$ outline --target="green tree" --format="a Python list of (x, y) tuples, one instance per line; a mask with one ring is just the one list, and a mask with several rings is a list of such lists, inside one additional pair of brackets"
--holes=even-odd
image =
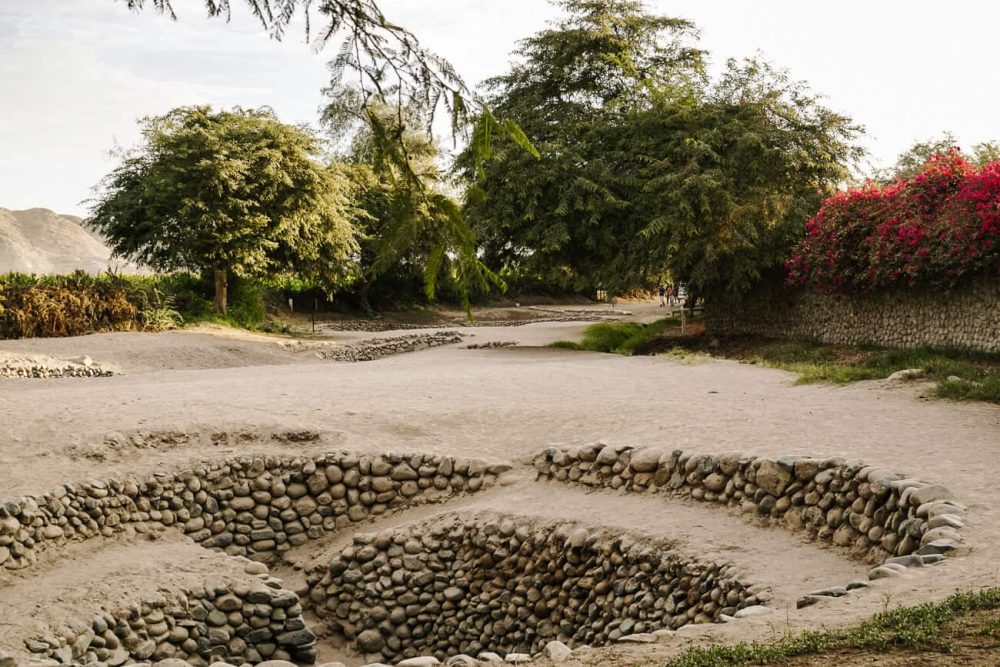
[(641, 194), (633, 200), (646, 221), (638, 237), (651, 248), (647, 260), (654, 266), (664, 266), (696, 294), (724, 290), (738, 292), (747, 289), (767, 271), (780, 267), (809, 217), (815, 213), (823, 199), (847, 181), (862, 152), (854, 142), (861, 129), (848, 118), (827, 108), (802, 83), (790, 80), (787, 73), (755, 58), (742, 62), (730, 60), (720, 79), (707, 88), (701, 99), (660, 104), (648, 112), (638, 114), (631, 134), (622, 136), (638, 167), (635, 178), (641, 185)]
[[(442, 111), (450, 118), (454, 137), (465, 134), (472, 123), (493, 135), (507, 137), (532, 154), (533, 149), (515, 124), (497, 118), (470, 88), (447, 60), (424, 48), (414, 34), (385, 17), (376, 0), (238, 0), (202, 0), (209, 16), (230, 19), (233, 4), (244, 4), (274, 39), (282, 39), (287, 29), (298, 16), (303, 21), (307, 38), (322, 46), (337, 41), (336, 54), (330, 65), (332, 86), (342, 85), (346, 73), (353, 75), (374, 141), (380, 144), (380, 160), (375, 167), (388, 165), (397, 170), (408, 170), (409, 162), (402, 139), (411, 128), (401, 123), (384, 124), (380, 108), (390, 102), (400, 109), (415, 103), (425, 110), (423, 131), (430, 136), (435, 115)], [(171, 0), (123, 0), (128, 8), (138, 12), (149, 7), (176, 20), (177, 16)], [(490, 141), (470, 142), (472, 157), (478, 165), (489, 158)]]
[[(934, 154), (945, 153), (954, 148), (960, 148), (958, 140), (952, 132), (946, 132), (940, 137), (916, 142), (909, 148), (898, 156), (896, 162), (892, 168), (875, 171), (874, 180), (887, 183), (896, 178), (911, 178), (921, 171), (928, 159)], [(969, 152), (963, 154), (974, 166), (981, 167), (1000, 158), (1000, 142), (994, 141), (986, 141), (972, 146)]]
[[(390, 276), (398, 286), (422, 280), (426, 298), (433, 300), (442, 279), (455, 288), (468, 311), (471, 291), (486, 291), (490, 285), (502, 286), (502, 282), (478, 258), (476, 241), (450, 191), (450, 186), (441, 168), (439, 147), (429, 135), (417, 129), (422, 123), (410, 121), (424, 112), (419, 103), (412, 103), (404, 108), (385, 103), (377, 106), (363, 100), (363, 93), (355, 87), (334, 86), (325, 91), (328, 103), (323, 112), (323, 123), (340, 149), (339, 156), (352, 170), (359, 193), (359, 204), (367, 214), (361, 226), (360, 261), (363, 277), (359, 295), (362, 307), (370, 313), (369, 293), (378, 280)], [(380, 126), (395, 134), (401, 127), (399, 145), (408, 164), (401, 168), (385, 158), (385, 148), (370, 120), (376, 117)]]
[(120, 164), (99, 184), (87, 223), (108, 239), (115, 254), (160, 270), (184, 270), (200, 272), (214, 277), (216, 310), (226, 314), (228, 277), (253, 278), (285, 272), (334, 283), (350, 269), (352, 252), (356, 249), (353, 224), (361, 214), (352, 204), (352, 183), (343, 170), (326, 168), (316, 160), (320, 147), (317, 137), (305, 128), (282, 124), (270, 109), (216, 111), (204, 106), (178, 108), (163, 116), (141, 120), (143, 142), (139, 147), (119, 154)]
[[(599, 285), (614, 289), (632, 281), (640, 267), (621, 263), (623, 247), (640, 231), (628, 198), (634, 186), (621, 170), (623, 160), (632, 168), (629, 156), (611, 156), (610, 145), (638, 110), (649, 109), (657, 100), (690, 98), (703, 85), (702, 53), (688, 44), (695, 31), (688, 21), (650, 14), (637, 0), (564, 0), (558, 3), (567, 11), (567, 18), (520, 43), (516, 63), (508, 73), (486, 81), (489, 103), (498, 115), (514, 120), (542, 155), (537, 162), (500, 136), (493, 159), (483, 165), (481, 183), (469, 190), (465, 209), (483, 245), (485, 261), (509, 273), (531, 275), (565, 287), (587, 290)], [(470, 181), (476, 180), (478, 164), (469, 150), (460, 157), (459, 168)]]
[[(651, 15), (633, 0), (566, 0), (567, 20), (525, 41), (518, 53), (522, 62), (491, 82), (493, 108), (518, 122), (543, 155), (537, 166), (529, 165), (521, 154), (500, 149), (485, 168), (486, 178), (468, 193), (467, 211), (483, 241), (487, 260), (509, 273), (537, 276), (581, 291), (601, 286), (612, 290), (646, 286), (666, 272), (701, 293), (718, 289), (743, 290), (765, 271), (780, 264), (809, 216), (814, 213), (823, 197), (846, 179), (859, 153), (853, 142), (860, 130), (847, 118), (828, 109), (805, 86), (759, 60), (729, 63), (717, 81), (709, 81), (701, 66), (702, 52), (687, 43), (694, 30), (687, 22)], [(468, 174), (472, 164), (461, 163)]]

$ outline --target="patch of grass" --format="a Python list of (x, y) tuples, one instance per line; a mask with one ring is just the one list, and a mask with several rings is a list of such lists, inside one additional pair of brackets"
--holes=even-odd
[(822, 383), (845, 384), (862, 380), (883, 379), (898, 371), (908, 369), (922, 369), (928, 379), (936, 383), (935, 396), (963, 400), (979, 400), (1000, 403), (1000, 355), (925, 348), (909, 350), (879, 348), (868, 346), (839, 346), (808, 342), (784, 341), (760, 339), (735, 339), (723, 341), (718, 349), (709, 352), (748, 363), (783, 369), (800, 374), (796, 384)]
[(590, 325), (584, 330), (581, 342), (558, 341), (550, 345), (551, 347), (630, 355), (669, 328), (680, 325), (680, 320), (676, 318), (665, 318), (649, 324), (642, 324), (634, 322), (603, 322)]
[(586, 350), (606, 353), (617, 352), (622, 345), (639, 334), (643, 327), (641, 324), (630, 322), (604, 322), (591, 325), (584, 330), (581, 343), (581, 347)]
[(1000, 404), (1000, 375), (995, 374), (971, 381), (965, 379), (953, 380), (947, 380), (938, 384), (935, 393), (939, 397), (957, 400), (975, 400), (996, 403)]
[(930, 603), (880, 613), (855, 628), (834, 632), (810, 631), (793, 635), (771, 642), (745, 642), (729, 646), (695, 647), (667, 663), (666, 667), (724, 667), (744, 665), (762, 665), (778, 663), (802, 656), (819, 656), (836, 651), (841, 659), (843, 651), (874, 652), (908, 651), (950, 653), (957, 640), (972, 637), (992, 637), (996, 627), (996, 616), (992, 614), (974, 614), (979, 611), (1000, 609), (1000, 587), (974, 592), (957, 592), (941, 603)]

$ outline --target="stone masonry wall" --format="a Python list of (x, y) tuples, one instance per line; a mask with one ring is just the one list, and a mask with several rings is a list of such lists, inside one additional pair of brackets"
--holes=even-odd
[(175, 473), (159, 473), (141, 480), (109, 480), (64, 486), (40, 497), (20, 497), (0, 504), (0, 569), (17, 570), (34, 563), (42, 549), (56, 547), (65, 540), (107, 536), (126, 530), (146, 533), (150, 522), (178, 528), (202, 546), (268, 563), (295, 546), (385, 511), (465, 491), (473, 492), (491, 485), (508, 466), (426, 455), (358, 455), (341, 452), (310, 458), (273, 457), (259, 458), (245, 457)]
[(680, 556), (668, 542), (647, 539), (604, 528), (589, 530), (573, 524), (534, 522), (518, 517), (488, 514), (475, 517), (454, 516), (374, 534), (361, 534), (330, 563), (309, 574), (310, 600), (330, 629), (352, 643), (359, 652), (391, 662), (430, 654), (442, 661), (455, 654), (478, 655), (484, 651), (512, 654), (536, 654), (552, 639), (575, 645), (601, 645), (629, 635), (677, 628), (688, 623), (712, 622), (759, 601), (743, 583), (731, 578), (728, 564), (700, 562)]
[(72, 634), (39, 638), (28, 643), (29, 650), (65, 665), (100, 664), (115, 667), (141, 661), (182, 660), (195, 667), (202, 667), (219, 660), (237, 664), (248, 663), (255, 664), (267, 659), (314, 663), (316, 636), (306, 628), (298, 596), (294, 592), (268, 587), (263, 582), (252, 585), (236, 584), (207, 587), (170, 594), (166, 599), (135, 605), (119, 611), (99, 613)]
[(575, 449), (546, 449), (533, 459), (539, 478), (630, 492), (667, 493), (689, 497), (694, 500), (737, 506), (746, 513), (853, 551), (855, 555), (877, 564), (912, 555), (926, 557), (929, 563), (961, 542), (963, 507), (951, 500), (951, 493), (942, 486), (907, 478), (893, 472), (835, 458), (786, 457), (775, 460), (737, 454), (717, 455), (611, 446), (599, 443)]
[(979, 279), (950, 291), (926, 288), (893, 290), (869, 294), (846, 296), (823, 293), (809, 289), (787, 288), (779, 284), (763, 284), (738, 299), (717, 296), (706, 300), (706, 331), (718, 335), (758, 335), (768, 337), (813, 340), (835, 344), (872, 344), (889, 347), (912, 348), (925, 346), (1000, 352), (1000, 278)]

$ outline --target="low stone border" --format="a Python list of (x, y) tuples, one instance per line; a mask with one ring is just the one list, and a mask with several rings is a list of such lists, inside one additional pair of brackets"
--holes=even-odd
[(217, 660), (256, 664), (264, 660), (292, 660), (310, 664), (314, 662), (316, 637), (305, 625), (298, 596), (293, 592), (259, 582), (255, 584), (239, 583), (210, 586), (168, 594), (155, 601), (135, 605), (126, 609), (95, 614), (92, 620), (72, 636), (48, 636), (26, 642), (28, 650), (37, 655), (53, 659), (62, 664), (99, 664), (116, 667), (137, 661), (173, 659), (182, 660), (195, 667), (204, 667)]
[(465, 349), (494, 349), (518, 346), (518, 341), (488, 341), (490, 342), (479, 343), (475, 343), (464, 346)]
[(39, 355), (12, 355), (8, 353), (0, 352), (0, 378), (46, 379), (51, 378), (78, 377), (110, 377), (121, 373), (116, 371), (102, 367), (86, 356), (74, 359), (64, 359)]
[(106, 536), (127, 530), (147, 532), (151, 523), (177, 527), (202, 546), (262, 561), (272, 561), (288, 549), (347, 526), (394, 509), (491, 486), (508, 465), (488, 465), (480, 461), (423, 455), (359, 455), (338, 451), (313, 458), (274, 457), (242, 457), (175, 473), (161, 473), (139, 480), (107, 480), (65, 486), (39, 497), (20, 497), (0, 504), (0, 569), (17, 570), (36, 562), (39, 551), (67, 540)]
[(573, 449), (547, 449), (532, 459), (539, 478), (634, 492), (668, 493), (696, 500), (740, 507), (743, 512), (849, 550), (852, 554), (883, 566), (872, 571), (873, 578), (904, 565), (928, 564), (959, 545), (964, 507), (954, 501), (946, 487), (909, 478), (881, 469), (836, 458), (784, 457), (776, 460), (739, 454), (707, 455), (676, 450), (636, 449), (599, 443)]
[(508, 662), (514, 654), (537, 654), (553, 639), (576, 645), (600, 645), (691, 623), (714, 622), (763, 601), (731, 574), (731, 565), (699, 561), (679, 554), (669, 541), (607, 528), (585, 528), (576, 523), (535, 521), (515, 516), (487, 514), (470, 517), (452, 513), (444, 517), (372, 534), (361, 534), (331, 562), (308, 573), (309, 600), (331, 631), (351, 642), (360, 653), (392, 661), (428, 656), (441, 661), (454, 654), (480, 655), (485, 651), (507, 654)]
[(463, 340), (463, 335), (453, 331), (445, 331), (428, 334), (421, 334), (372, 339), (340, 348), (325, 350), (317, 353), (321, 358), (344, 362), (354, 362), (371, 361), (388, 356), (459, 343)]
[(577, 314), (569, 314), (557, 317), (543, 317), (519, 319), (483, 321), (475, 320), (471, 323), (457, 324), (420, 324), (388, 322), (379, 320), (352, 320), (317, 323), (317, 329), (334, 331), (377, 332), (400, 330), (453, 328), (457, 326), (476, 327), (511, 327), (522, 326), (536, 323), (559, 322), (585, 322), (608, 321), (620, 319), (631, 314), (627, 311), (618, 311), (602, 310), (600, 311), (581, 311)]

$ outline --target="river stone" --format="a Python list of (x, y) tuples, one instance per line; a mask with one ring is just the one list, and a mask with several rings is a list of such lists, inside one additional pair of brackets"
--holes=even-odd
[(960, 542), (961, 538), (958, 532), (954, 529), (950, 527), (939, 527), (926, 531), (921, 538), (920, 544), (924, 545), (941, 540), (948, 540), (952, 542)]
[(589, 533), (585, 528), (579, 527), (571, 532), (566, 541), (567, 546), (578, 549), (585, 547)]
[(910, 495), (910, 504), (918, 506), (929, 502), (950, 499), (952, 496), (951, 492), (945, 487), (939, 484), (932, 484), (913, 490)]
[(269, 570), (268, 566), (266, 564), (255, 561), (251, 561), (244, 565), (244, 573), (252, 575), (263, 575), (268, 574)]
[(279, 643), (284, 645), (298, 647), (305, 647), (315, 642), (316, 636), (309, 629), (303, 628), (279, 634), (276, 639)]
[(531, 661), (531, 657), (529, 654), (521, 653), (508, 653), (505, 658), (505, 662), (512, 664), (517, 664), (526, 663)]
[(566, 645), (558, 640), (548, 641), (542, 651), (542, 655), (550, 660), (554, 663), (560, 663), (568, 659), (573, 651)]
[(746, 607), (735, 612), (734, 617), (737, 618), (741, 618), (764, 614), (772, 613), (774, 609), (761, 605), (754, 605)]
[(167, 658), (153, 663), (153, 667), (192, 667), (186, 661), (174, 658)]
[(442, 663), (434, 656), (418, 656), (416, 657), (408, 658), (396, 663), (396, 667), (433, 667)]
[(703, 483), (706, 489), (712, 492), (717, 493), (723, 490), (728, 482), (727, 478), (723, 475), (719, 473), (713, 473), (706, 477)]
[(639, 449), (633, 453), (630, 462), (630, 467), (637, 472), (653, 472), (657, 469), (660, 459), (665, 452), (653, 448)]
[(378, 630), (371, 629), (363, 631), (359, 634), (356, 641), (358, 649), (364, 653), (377, 653), (384, 647), (385, 641), (381, 634)]
[(129, 653), (123, 648), (118, 648), (111, 651), (111, 652), (106, 660), (107, 664), (111, 667), (119, 667), (125, 664), (129, 659)]
[(133, 657), (139, 660), (145, 660), (151, 656), (156, 649), (156, 644), (151, 640), (146, 640), (141, 642), (132, 652)]
[(777, 463), (769, 460), (763, 460), (758, 469), (756, 475), (756, 485), (768, 494), (777, 497), (782, 494), (792, 478), (792, 473), (788, 470)]
[(406, 481), (420, 479), (418, 474), (408, 463), (401, 463), (393, 468), (390, 476), (393, 480), (400, 481)]
[(14, 535), (20, 530), (21, 524), (15, 517), (7, 516), (5, 517), (0, 517), (0, 535)]
[(495, 652), (487, 651), (483, 651), (477, 655), (478, 660), (486, 662), (504, 662), (503, 658)]

